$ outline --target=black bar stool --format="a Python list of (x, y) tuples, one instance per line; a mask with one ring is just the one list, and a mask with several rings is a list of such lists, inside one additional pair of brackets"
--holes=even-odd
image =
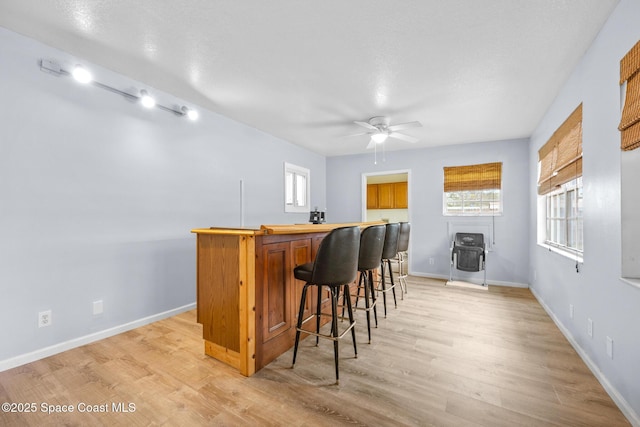
[[(373, 309), (376, 327), (378, 326), (375, 292), (375, 287), (373, 277), (373, 271), (379, 267), (382, 254), (386, 229), (385, 225), (368, 226), (361, 234), (358, 267), (360, 274), (355, 305), (356, 310), (366, 310), (368, 335), (369, 343), (371, 342), (370, 313)], [(364, 295), (365, 307), (361, 309), (358, 305), (361, 289), (364, 289)]]
[[(397, 250), (399, 231), (399, 223), (390, 223), (386, 225), (386, 230), (382, 254), (380, 263), (381, 273), (381, 278), (380, 283), (381, 287), (379, 290), (383, 296), (383, 301), (385, 317), (387, 316), (386, 295), (387, 292), (392, 291), (393, 293), (395, 307), (397, 307), (397, 302), (395, 290), (395, 284), (393, 276), (393, 271), (391, 265), (391, 260), (395, 258), (397, 254)], [(385, 268), (385, 263), (387, 264), (390, 282), (390, 286), (386, 287)]]
[[(338, 341), (351, 329), (355, 356), (357, 358), (356, 336), (354, 328), (355, 322), (350, 298), (346, 298), (349, 321), (348, 327), (339, 334), (338, 329), (338, 298), (342, 286), (345, 295), (350, 295), (349, 284), (355, 280), (357, 274), (360, 239), (360, 228), (357, 226), (337, 228), (331, 231), (322, 241), (319, 247), (314, 262), (301, 265), (294, 269), (295, 278), (306, 282), (302, 291), (297, 323), (292, 368), (295, 364), (299, 341), (301, 331), (316, 336), (316, 346), (319, 338), (327, 338), (333, 340), (336, 378), (336, 384), (339, 384), (338, 350)], [(320, 334), (320, 317), (327, 314), (321, 313), (321, 292), (323, 286), (329, 287), (331, 297), (331, 318), (332, 322), (330, 335)], [(316, 313), (303, 320), (307, 291), (310, 286), (318, 286), (318, 295)], [(316, 319), (316, 328), (315, 332), (303, 329), (301, 325), (314, 318)]]
[(402, 299), (404, 299), (404, 293), (407, 293), (407, 283), (406, 279), (408, 275), (408, 271), (407, 261), (410, 232), (410, 222), (400, 222), (397, 252), (398, 272), (398, 280), (400, 284), (402, 292)]

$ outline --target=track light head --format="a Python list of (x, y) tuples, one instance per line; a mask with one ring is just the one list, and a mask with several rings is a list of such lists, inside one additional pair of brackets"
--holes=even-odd
[(156, 103), (155, 99), (151, 96), (150, 96), (146, 90), (141, 90), (140, 93), (140, 101), (143, 106), (147, 108), (153, 108), (156, 104)]
[(191, 109), (185, 106), (184, 105), (181, 109), (183, 115), (187, 116), (190, 120), (194, 121), (198, 119), (199, 115), (198, 111), (193, 109)]
[(76, 65), (73, 70), (72, 73), (73, 78), (77, 81), (81, 83), (86, 84), (92, 81), (93, 79), (92, 74), (85, 68), (81, 65)]

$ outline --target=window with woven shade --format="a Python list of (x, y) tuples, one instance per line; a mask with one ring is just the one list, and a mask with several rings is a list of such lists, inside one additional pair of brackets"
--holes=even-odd
[(622, 59), (620, 63), (620, 85), (626, 86), (624, 93), (624, 103), (621, 120), (619, 126), (621, 133), (621, 149), (626, 151), (635, 149), (640, 147), (640, 44), (640, 40)]
[(502, 212), (501, 194), (502, 166), (501, 162), (471, 165), (444, 167), (444, 199), (443, 214), (450, 215), (472, 216), (477, 215), (494, 215)]
[(579, 254), (583, 253), (583, 202), (582, 179), (582, 104), (580, 104), (560, 126), (543, 147), (539, 151), (539, 169), (538, 192), (540, 196), (541, 211), (544, 215), (542, 238), (542, 243), (559, 249), (561, 253)]
[(540, 173), (538, 183), (538, 194), (543, 195), (558, 189), (561, 185), (582, 176), (582, 104), (580, 104), (554, 133), (544, 146), (539, 151)]

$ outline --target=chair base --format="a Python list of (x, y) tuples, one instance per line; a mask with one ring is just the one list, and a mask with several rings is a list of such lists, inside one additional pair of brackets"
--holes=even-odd
[[(319, 338), (329, 339), (333, 341), (334, 347), (334, 358), (336, 378), (336, 384), (339, 384), (339, 360), (338, 362), (339, 349), (338, 344), (340, 339), (351, 330), (355, 356), (357, 359), (357, 350), (355, 330), (354, 327), (356, 323), (353, 314), (353, 309), (350, 298), (346, 298), (346, 304), (348, 312), (349, 325), (343, 331), (339, 333), (338, 324), (338, 319), (342, 318), (338, 314), (338, 300), (340, 292), (340, 288), (344, 287), (343, 291), (347, 296), (349, 293), (349, 284), (336, 286), (318, 285), (310, 283), (306, 283), (303, 288), (302, 292), (297, 324), (293, 358), (292, 363), (292, 368), (294, 367), (301, 333), (306, 333), (315, 336), (317, 346)], [(307, 293), (309, 286), (317, 286), (318, 290), (316, 312), (305, 319), (302, 316), (304, 312)], [(322, 286), (328, 286), (331, 296), (331, 315), (321, 312), (322, 298)], [(327, 316), (331, 317), (331, 332), (329, 335), (320, 333), (320, 320), (322, 316)], [(313, 319), (317, 320), (315, 332), (302, 328), (303, 324)]]
[[(478, 272), (483, 271), (483, 283), (479, 286), (487, 287), (486, 270), (486, 266), (484, 261), (484, 257), (481, 257), (480, 261), (479, 270), (471, 272)], [(454, 253), (451, 258), (450, 265), (450, 271), (449, 282), (455, 282), (453, 275), (453, 269), (459, 269), (455, 267), (457, 264), (457, 257)], [(466, 271), (468, 270), (463, 270)]]
[[(384, 259), (381, 263), (381, 275), (380, 273), (381, 278), (376, 289), (379, 294), (382, 293), (383, 299), (384, 313), (385, 319), (387, 316), (386, 293), (391, 291), (393, 295), (395, 308), (397, 308), (397, 301), (396, 294), (395, 290), (396, 284), (394, 280), (392, 267), (391, 264), (391, 259)], [(390, 286), (387, 287), (386, 281), (385, 266), (385, 262), (387, 263), (390, 283)]]
[[(329, 334), (324, 334), (300, 327), (296, 327), (296, 331), (320, 338), (323, 338), (333, 340), (339, 340), (343, 338), (355, 325), (355, 320), (352, 324), (350, 321), (349, 325), (336, 336)], [(302, 320), (302, 325), (318, 317), (319, 316), (315, 313)], [(325, 317), (332, 318), (333, 316), (327, 313), (320, 313), (320, 318)], [(349, 319), (342, 316), (336, 317), (340, 320)]]
[(402, 290), (401, 295), (401, 299), (404, 300), (404, 296), (407, 292), (407, 282), (406, 278), (408, 277), (408, 273), (406, 270), (407, 256), (406, 252), (398, 252), (398, 255), (396, 259), (396, 262), (398, 266), (398, 281)]
[[(354, 310), (361, 310), (366, 312), (367, 320), (368, 342), (371, 343), (371, 327), (370, 312), (374, 311), (375, 327), (378, 328), (377, 310), (376, 306), (378, 301), (375, 296), (376, 292), (373, 283), (373, 272), (370, 270), (366, 271), (360, 271), (360, 273), (356, 295), (351, 294), (350, 297), (356, 297)], [(364, 290), (364, 307), (359, 307), (358, 303), (361, 296), (359, 291)], [(343, 301), (346, 296), (343, 295)], [(344, 307), (343, 309), (343, 317), (344, 315)]]

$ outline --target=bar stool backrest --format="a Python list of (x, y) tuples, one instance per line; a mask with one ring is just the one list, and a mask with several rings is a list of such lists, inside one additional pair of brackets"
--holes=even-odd
[(370, 226), (362, 231), (360, 241), (360, 248), (358, 266), (358, 270), (363, 271), (371, 270), (379, 267), (381, 260), (386, 230), (386, 225), (376, 225), (374, 226)]
[(321, 242), (315, 259), (311, 283), (333, 286), (342, 285), (349, 283), (355, 280), (357, 274), (360, 239), (360, 228), (357, 226), (335, 228)]
[(388, 259), (393, 259), (396, 255), (398, 251), (398, 245), (399, 227), (400, 229), (399, 223), (390, 223), (386, 224), (386, 228), (385, 237), (382, 255), (381, 259), (385, 260)]
[(400, 228), (398, 240), (398, 245), (397, 252), (404, 252), (408, 251), (409, 240), (410, 230), (410, 222), (400, 222)]

